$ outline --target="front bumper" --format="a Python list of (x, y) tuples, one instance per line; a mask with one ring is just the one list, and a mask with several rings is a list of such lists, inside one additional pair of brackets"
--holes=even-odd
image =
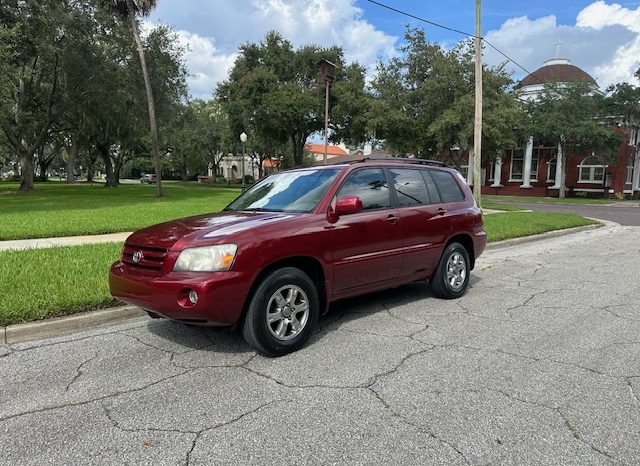
[[(109, 276), (109, 283), (111, 295), (126, 303), (134, 305), (168, 318), (188, 322), (222, 326), (235, 324), (240, 318), (253, 278), (239, 272), (171, 272), (162, 276), (146, 275), (137, 271), (133, 271), (120, 261), (112, 265)], [(194, 290), (199, 296), (196, 304), (190, 303), (186, 297), (189, 290)]]

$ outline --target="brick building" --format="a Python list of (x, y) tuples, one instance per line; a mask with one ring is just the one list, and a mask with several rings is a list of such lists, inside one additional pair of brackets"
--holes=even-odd
[[(556, 170), (559, 160), (566, 156), (566, 185), (569, 195), (580, 193), (595, 195), (604, 195), (605, 189), (608, 196), (626, 195), (640, 197), (640, 132), (637, 127), (619, 129), (625, 139), (619, 148), (615, 162), (606, 164), (595, 154), (562, 154), (558, 146), (529, 138), (526, 147), (506, 151), (503, 158), (490, 163), (483, 164), (482, 175), (482, 193), (487, 194), (510, 195), (558, 196), (560, 184), (560, 170)], [(595, 80), (587, 73), (563, 58), (554, 58), (545, 62), (543, 66), (520, 81), (518, 92), (523, 99), (535, 99), (542, 91), (546, 83), (584, 82), (592, 86), (594, 92), (601, 92)], [(469, 154), (468, 166), (461, 167), (463, 175), (467, 176), (468, 183), (472, 183), (473, 154)]]

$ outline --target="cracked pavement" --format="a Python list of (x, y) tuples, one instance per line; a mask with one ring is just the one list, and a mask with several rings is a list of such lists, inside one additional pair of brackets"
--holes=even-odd
[(478, 260), (468, 294), (456, 301), (434, 299), (428, 286), (418, 283), (335, 303), (305, 349), (277, 360), (256, 355), (235, 331), (197, 328), (162, 320), (137, 319), (51, 339), (0, 347), (0, 464), (293, 464), (401, 464), (640, 464), (640, 286), (637, 272), (640, 255), (640, 227), (607, 227), (558, 238), (489, 251)]

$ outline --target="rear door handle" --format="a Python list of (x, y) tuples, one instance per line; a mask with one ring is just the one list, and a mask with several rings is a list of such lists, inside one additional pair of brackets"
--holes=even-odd
[(386, 220), (390, 223), (393, 224), (395, 224), (399, 219), (399, 217), (393, 215), (389, 215)]
[(446, 208), (439, 208), (437, 211), (437, 212), (439, 215), (443, 215), (447, 213), (448, 212)]

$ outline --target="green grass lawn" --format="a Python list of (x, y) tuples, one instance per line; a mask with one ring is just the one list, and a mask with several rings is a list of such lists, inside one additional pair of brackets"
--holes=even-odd
[(107, 276), (110, 264), (118, 259), (122, 246), (119, 242), (103, 244), (17, 251), (0, 251), (0, 325), (30, 321), (115, 305), (116, 301), (109, 294)]
[(524, 196), (514, 196), (492, 195), (482, 195), (482, 207), (485, 208), (485, 204), (496, 204), (510, 202), (542, 203), (557, 204), (589, 204), (596, 205), (611, 204), (615, 202), (625, 202), (612, 199), (596, 198), (568, 197), (563, 199), (548, 197)]
[(532, 235), (552, 231), (593, 224), (598, 222), (574, 214), (562, 213), (532, 212), (508, 212), (488, 215), (484, 216), (485, 224), (485, 228), (490, 242)]
[[(107, 279), (109, 267), (119, 256), (122, 245), (118, 243), (30, 250), (0, 252), (0, 326), (111, 306), (117, 303), (109, 295)], [(523, 236), (554, 230), (589, 224), (595, 222), (572, 214), (523, 212), (508, 212), (485, 216), (485, 223), (490, 241)]]
[(0, 183), (0, 240), (82, 235), (129, 231), (176, 218), (221, 210), (241, 192), (238, 188), (210, 187), (195, 183), (169, 183), (164, 186), (164, 198), (155, 198), (153, 185), (121, 185), (116, 188), (106, 188), (100, 184), (83, 184), (67, 185), (63, 183), (48, 182), (36, 184), (36, 193), (16, 193), (17, 183)]

